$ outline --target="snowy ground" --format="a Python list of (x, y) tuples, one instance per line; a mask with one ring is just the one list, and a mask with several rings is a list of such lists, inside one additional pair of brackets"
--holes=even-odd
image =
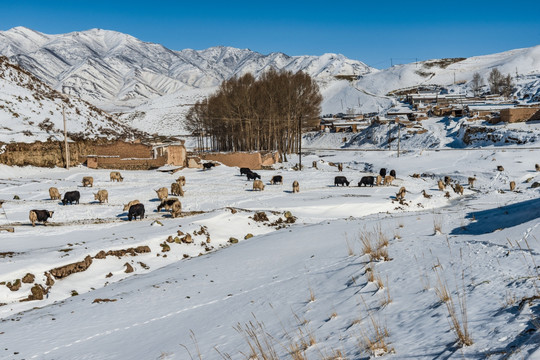
[[(14, 227), (14, 233), (0, 232), (0, 282), (13, 282), (28, 273), (36, 275), (35, 283), (45, 285), (44, 272), (107, 251), (147, 245), (151, 253), (94, 259), (88, 270), (57, 279), (44, 300), (23, 302), (33, 284), (25, 284), (16, 292), (0, 284), (0, 359), (190, 359), (189, 350), (195, 359), (198, 346), (202, 359), (245, 359), (250, 350), (244, 336), (233, 327), (260, 322), (281, 359), (289, 359), (290, 348), (298, 345), (309, 359), (329, 359), (339, 351), (348, 359), (364, 359), (385, 351), (366, 349), (366, 339), (373, 339), (374, 323), (387, 331), (384, 341), (388, 357), (416, 359), (451, 358), (527, 358), (539, 348), (540, 338), (537, 333), (538, 300), (522, 300), (540, 295), (537, 285), (540, 244), (540, 191), (529, 186), (540, 178), (533, 165), (538, 162), (538, 150), (471, 150), (408, 152), (397, 158), (394, 152), (320, 151), (304, 157), (305, 171), (295, 172), (288, 163), (274, 170), (258, 171), (266, 185), (264, 192), (251, 191), (251, 183), (240, 176), (238, 169), (219, 166), (209, 171), (185, 169), (174, 174), (156, 171), (122, 171), (125, 181), (111, 184), (108, 171), (79, 167), (72, 170), (0, 167), (0, 198), (7, 215), (0, 224)], [(154, 190), (171, 184), (179, 175), (186, 176), (185, 196), (181, 199), (185, 216), (173, 220), (166, 212), (154, 212), (158, 204)], [(461, 322), (460, 307), (466, 310), (472, 346), (458, 347), (445, 303), (436, 295), (445, 283)], [(398, 177), (392, 186), (356, 187), (360, 178), (382, 168), (395, 169)], [(360, 238), (387, 239), (388, 258), (371, 260), (362, 250)], [(50, 185), (64, 191), (80, 190), (81, 204), (64, 206), (48, 197)], [(121, 205), (136, 198), (146, 206), (147, 219), (129, 222)], [(27, 213), (34, 208), (56, 211), (48, 226), (30, 226)], [(437, 180), (447, 175), (466, 187), (462, 196), (449, 189), (449, 199), (437, 187)], [(168, 236), (177, 237), (177, 230), (193, 235), (193, 244), (166, 242)], [(110, 203), (99, 205), (91, 194), (99, 189), (108, 189)], [(347, 187), (333, 187), (334, 176), (343, 175), (353, 182)], [(407, 188), (405, 205), (393, 200), (401, 185)], [(82, 176), (94, 176), (94, 189), (80, 187)], [(269, 185), (269, 179), (276, 174), (284, 175), (284, 185)], [(253, 219), (256, 211), (265, 211), (269, 221), (258, 222)], [(283, 224), (285, 210), (297, 218), (294, 224)], [(291, 193), (293, 180), (300, 182), (300, 194)], [(328, 162), (344, 162), (342, 174)], [(469, 176), (477, 177), (473, 189), (466, 185)], [(518, 184), (515, 192), (508, 191), (511, 180)], [(128, 262), (136, 271), (124, 273)], [(161, 244), (168, 244), (171, 250), (163, 253)], [(312, 161), (318, 161), (318, 169), (310, 168)], [(115, 301), (94, 303), (95, 298)], [(424, 174), (421, 178), (411, 178), (412, 173)], [(231, 236), (241, 241), (231, 245)]]

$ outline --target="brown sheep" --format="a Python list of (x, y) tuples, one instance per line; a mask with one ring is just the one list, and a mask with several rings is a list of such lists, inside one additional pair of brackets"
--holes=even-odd
[(396, 199), (402, 201), (400, 200), (404, 200), (406, 192), (406, 188), (405, 187), (401, 187), (397, 194), (396, 195)]
[(454, 192), (458, 194), (463, 195), (464, 187), (459, 184), (457, 182), (453, 188)]
[(394, 182), (394, 177), (390, 175), (388, 175), (384, 177), (384, 180), (383, 185), (389, 186), (387, 185), (392, 185), (393, 180)]
[(295, 193), (299, 192), (299, 185), (298, 181), (295, 180), (292, 185), (293, 191), (293, 193)]
[(180, 201), (177, 201), (173, 203), (171, 210), (171, 216), (174, 218), (179, 217), (181, 214), (182, 207)]
[(55, 187), (51, 187), (50, 189), (49, 187), (49, 191), (50, 199), (53, 200), (61, 200), (61, 196), (57, 188)]
[(107, 190), (100, 190), (96, 193), (94, 193), (94, 199), (99, 201), (100, 203), (107, 202), (108, 204), (108, 194)]
[(87, 176), (88, 177), (83, 177), (82, 182), (83, 187), (90, 186), (88, 187), (93, 187), (93, 177)]
[(510, 184), (510, 191), (514, 191), (516, 187), (516, 185), (515, 181), (511, 181)]
[(447, 198), (450, 198), (451, 196), (449, 191), (446, 191), (445, 195), (443, 195)]
[(184, 176), (180, 176), (176, 181), (178, 183), (183, 187), (184, 185), (185, 187), (186, 180)]
[(317, 161), (313, 161), (312, 163), (312, 167), (316, 169), (318, 169), (317, 165)]
[(130, 201), (127, 205), (126, 203), (123, 207), (123, 211), (128, 211), (131, 206), (137, 204), (141, 203), (140, 202), (139, 200), (134, 200)]
[(180, 196), (184, 196), (184, 192), (180, 183), (176, 182), (175, 182), (171, 184), (171, 194), (173, 195)]
[(110, 173), (110, 181), (114, 181), (121, 182), (123, 181), (123, 178), (120, 173), (121, 172), (115, 171), (111, 172)]
[(157, 194), (159, 200), (161, 201), (167, 198), (168, 196), (168, 189), (166, 187), (162, 187), (161, 189), (155, 190)]
[(473, 188), (474, 187), (474, 183), (476, 180), (476, 178), (474, 177), (469, 177), (468, 180), (468, 186), (469, 184), (470, 188)]
[(253, 190), (258, 190), (263, 191), (264, 189), (264, 185), (262, 181), (260, 180), (254, 180), (253, 185)]
[(444, 190), (446, 186), (442, 180), (438, 180), (438, 187), (440, 191), (444, 191)]
[(416, 178), (420, 178), (421, 177), (420, 174), (416, 173), (415, 172), (412, 176), (411, 174), (411, 177)]
[(338, 171), (341, 172), (343, 171), (343, 165), (342, 163), (338, 163), (337, 168), (338, 166)]
[(382, 184), (383, 179), (381, 175), (377, 175), (376, 181), (376, 185), (379, 186), (383, 185)]
[(426, 190), (423, 190), (422, 193), (424, 197), (424, 198), (429, 199), (433, 196), (428, 194), (424, 191)]
[(535, 164), (535, 169), (536, 171), (540, 171), (540, 164)]

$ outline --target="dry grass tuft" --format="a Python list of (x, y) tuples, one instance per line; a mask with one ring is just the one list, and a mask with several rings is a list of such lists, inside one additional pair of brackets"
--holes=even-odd
[(345, 237), (347, 249), (348, 256), (354, 256), (355, 254), (353, 245), (349, 240), (346, 234)]
[(310, 298), (309, 296), (310, 302), (314, 302), (316, 299), (313, 289), (310, 287), (309, 286)]
[(389, 337), (389, 333), (387, 327), (383, 325), (371, 314), (369, 314), (369, 318), (370, 328), (366, 331), (365, 329), (361, 329), (361, 334), (360, 345), (364, 350), (369, 352), (373, 356), (377, 357), (382, 355), (394, 350), (388, 346), (387, 339)]
[(362, 255), (369, 255), (371, 261), (386, 261), (391, 260), (388, 254), (389, 239), (383, 232), (380, 225), (372, 231), (364, 231), (360, 232), (359, 237), (360, 241), (362, 245)]
[(437, 275), (438, 283), (435, 289), (437, 295), (441, 301), (446, 305), (447, 311), (450, 317), (450, 324), (451, 330), (455, 333), (457, 342), (460, 346), (469, 346), (474, 343), (468, 330), (468, 322), (466, 300), (465, 291), (457, 292), (459, 315), (453, 299), (449, 291), (445, 280), (441, 280), (439, 275), (436, 271)]
[(440, 216), (434, 216), (433, 220), (434, 230), (434, 235), (441, 234), (442, 232), (442, 216), (438, 215)]
[(384, 288), (385, 290), (384, 296), (381, 299), (381, 307), (383, 307), (383, 308), (390, 304), (392, 301), (391, 295), (389, 289), (389, 285), (388, 287), (389, 281), (387, 276), (386, 279), (386, 284)]

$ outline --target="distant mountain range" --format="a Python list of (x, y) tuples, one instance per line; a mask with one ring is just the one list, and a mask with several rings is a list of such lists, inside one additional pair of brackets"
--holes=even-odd
[(351, 60), (341, 55), (327, 54), (320, 56), (288, 56), (282, 53), (261, 54), (250, 50), (219, 46), (200, 51), (188, 49), (180, 51), (173, 51), (159, 44), (147, 43), (122, 33), (98, 29), (55, 35), (48, 35), (22, 27), (17, 27), (0, 33), (0, 54), (19, 64), (56, 89), (70, 95), (77, 96), (94, 103), (107, 110), (118, 110), (137, 106), (145, 101), (181, 90), (186, 90), (216, 87), (225, 79), (249, 73), (257, 75), (272, 67), (296, 72), (302, 70), (317, 78), (332, 78), (336, 76), (363, 75), (375, 70), (359, 61)]
[(127, 34), (99, 29), (55, 35), (44, 34), (24, 27), (17, 27), (0, 33), (0, 53), (36, 76), (54, 89), (74, 97), (80, 98), (108, 111), (120, 113), (119, 120), (140, 130), (167, 135), (184, 134), (183, 121), (190, 106), (215, 91), (223, 80), (249, 73), (258, 76), (271, 68), (307, 72), (318, 82), (323, 96), (322, 113), (348, 112), (384, 112), (396, 103), (388, 94), (396, 90), (426, 84), (442, 85), (455, 92), (470, 92), (468, 82), (476, 71), (485, 78), (495, 66), (505, 74), (510, 73), (517, 85), (515, 95), (528, 99), (540, 98), (540, 46), (463, 59), (439, 59), (395, 66), (380, 71), (361, 62), (336, 54), (325, 54), (321, 56), (291, 56), (281, 53), (261, 54), (250, 50), (219, 46), (203, 50), (191, 50), (173, 51), (161, 45), (143, 42)]

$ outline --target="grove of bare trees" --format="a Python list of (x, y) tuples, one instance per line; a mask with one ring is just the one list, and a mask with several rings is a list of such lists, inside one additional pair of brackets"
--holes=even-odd
[(505, 76), (495, 67), (489, 74), (488, 78), (488, 82), (490, 87), (490, 92), (493, 94), (499, 94), (508, 97), (511, 95), (514, 90), (514, 84), (512, 78), (509, 74)]
[(197, 136), (199, 148), (217, 151), (239, 151), (278, 150), (282, 156), (297, 152), (300, 142), (302, 129), (316, 125), (320, 112), (321, 97), (317, 83), (308, 75), (301, 72), (280, 71), (270, 70), (256, 79), (253, 75), (249, 74), (227, 80), (222, 83), (217, 92), (204, 101), (198, 102), (191, 107), (186, 117), (186, 128), (193, 134)]

